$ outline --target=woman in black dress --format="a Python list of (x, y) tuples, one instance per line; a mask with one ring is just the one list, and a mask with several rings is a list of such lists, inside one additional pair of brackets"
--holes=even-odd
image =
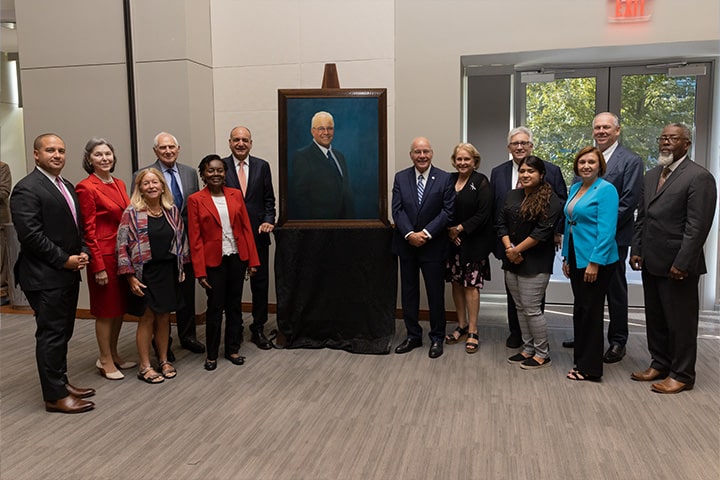
[(458, 323), (457, 328), (446, 336), (446, 344), (455, 344), (467, 335), (465, 348), (467, 353), (474, 353), (479, 349), (478, 320), (480, 300), (479, 291), (483, 286), (485, 280), (490, 280), (490, 268), (488, 257), (495, 244), (495, 234), (492, 217), (493, 207), (493, 196), (490, 184), (486, 176), (476, 171), (480, 164), (480, 154), (472, 144), (460, 143), (455, 148), (451, 158), (457, 173), (452, 174), (456, 193), (454, 223), (448, 229), (451, 246), (446, 271), (446, 281), (451, 282)]
[[(183, 264), (189, 262), (189, 250), (178, 208), (173, 204), (172, 195), (161, 173), (157, 169), (149, 168), (138, 173), (129, 206), (123, 214), (118, 233), (118, 273), (126, 276), (134, 297), (128, 312), (139, 316), (136, 339), (140, 361), (138, 378), (148, 383), (158, 383), (176, 376), (176, 370), (167, 358), (170, 322), (170, 313), (177, 310), (182, 304), (180, 285), (184, 277)], [(153, 336), (156, 340), (160, 373), (150, 364), (149, 353)]]

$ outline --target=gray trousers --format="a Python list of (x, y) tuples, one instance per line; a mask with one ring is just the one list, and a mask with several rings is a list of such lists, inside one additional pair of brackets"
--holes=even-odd
[(523, 352), (527, 355), (535, 355), (544, 359), (549, 357), (549, 346), (547, 334), (547, 326), (542, 307), (542, 302), (550, 277), (550, 273), (543, 273), (527, 276), (505, 271), (505, 283), (512, 296), (517, 308), (518, 318), (522, 334), (523, 346)]

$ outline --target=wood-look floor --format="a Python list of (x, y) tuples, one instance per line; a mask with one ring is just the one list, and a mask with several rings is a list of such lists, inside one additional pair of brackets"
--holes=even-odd
[[(653, 394), (648, 384), (630, 381), (630, 372), (648, 367), (642, 312), (632, 312), (628, 354), (622, 362), (607, 366), (602, 384), (565, 380), (573, 354), (559, 345), (571, 332), (567, 307), (548, 306), (553, 367), (527, 372), (505, 362), (511, 351), (505, 348), (504, 305), (481, 305), (480, 352), (468, 356), (461, 345), (447, 346), (442, 357), (433, 361), (427, 357), (427, 345), (406, 355), (366, 356), (331, 350), (260, 350), (246, 340), (241, 350), (248, 362), (241, 368), (221, 359), (215, 372), (203, 370), (203, 356), (176, 349), (178, 377), (156, 386), (141, 383), (130, 370), (124, 381), (111, 382), (95, 373), (96, 345), (92, 320), (78, 320), (69, 353), (69, 376), (74, 385), (97, 388), (95, 411), (76, 416), (44, 412), (34, 358), (34, 320), (30, 315), (4, 314), (0, 326), (0, 476), (3, 480), (76, 479), (203, 479), (329, 479), (669, 479), (718, 480), (720, 474), (720, 321), (712, 314), (701, 321), (696, 389), (676, 395)], [(135, 361), (134, 323), (127, 323), (120, 337), (121, 354)], [(402, 322), (398, 321), (395, 345), (405, 336)]]

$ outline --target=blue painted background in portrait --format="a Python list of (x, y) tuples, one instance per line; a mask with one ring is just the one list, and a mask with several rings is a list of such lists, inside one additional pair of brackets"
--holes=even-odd
[(354, 200), (355, 219), (377, 219), (379, 208), (378, 182), (379, 176), (378, 98), (347, 98), (287, 98), (287, 136), (288, 172), (292, 172), (294, 152), (312, 142), (311, 127), (312, 116), (319, 111), (325, 111), (333, 115), (335, 128), (332, 148), (338, 150), (345, 156)]

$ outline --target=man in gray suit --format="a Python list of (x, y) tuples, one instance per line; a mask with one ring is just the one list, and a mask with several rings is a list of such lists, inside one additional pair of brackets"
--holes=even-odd
[(717, 202), (716, 181), (708, 171), (691, 160), (688, 156), (692, 136), (689, 127), (676, 123), (665, 127), (658, 139), (660, 154), (657, 167), (647, 173), (644, 180), (644, 192), (640, 201), (632, 245), (630, 263), (632, 270), (642, 270), (648, 347), (652, 360), (649, 368), (641, 372), (632, 372), (631, 379), (639, 381), (665, 380), (652, 384), (652, 390), (659, 393), (676, 393), (693, 388), (695, 381), (699, 304), (698, 288), (699, 278), (706, 270), (703, 247), (711, 227)]
[[(155, 136), (153, 149), (157, 158), (156, 162), (149, 166), (162, 172), (169, 187), (170, 186), (174, 201), (180, 211), (184, 224), (187, 233), (187, 198), (199, 190), (198, 176), (195, 169), (177, 162), (180, 150), (177, 139), (172, 135), (166, 132), (161, 132)], [(176, 317), (178, 336), (182, 347), (194, 353), (200, 354), (205, 352), (205, 346), (196, 339), (195, 300), (195, 278), (192, 263), (186, 263), (185, 268), (185, 281), (181, 284), (184, 300), (184, 306), (176, 312)], [(174, 357), (168, 345), (168, 360), (173, 361)]]
[[(618, 139), (622, 130), (617, 115), (609, 112), (597, 114), (593, 121), (593, 137), (597, 146), (603, 153), (607, 166), (603, 179), (613, 184), (618, 192), (619, 200), (618, 220), (616, 230), (616, 241), (620, 258), (619, 267), (614, 269), (606, 295), (610, 320), (607, 336), (609, 347), (603, 358), (604, 363), (618, 363), (625, 355), (625, 348), (628, 337), (628, 290), (625, 263), (633, 233), (634, 214), (642, 192), (644, 166), (641, 157), (619, 144)], [(573, 181), (580, 181), (578, 176)], [(566, 347), (569, 342), (563, 342)]]

